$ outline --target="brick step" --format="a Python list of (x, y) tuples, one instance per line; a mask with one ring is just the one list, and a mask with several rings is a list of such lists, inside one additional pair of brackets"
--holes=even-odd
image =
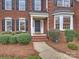
[(48, 41), (48, 40), (47, 36), (33, 36), (32, 39), (32, 41), (38, 42), (41, 41)]

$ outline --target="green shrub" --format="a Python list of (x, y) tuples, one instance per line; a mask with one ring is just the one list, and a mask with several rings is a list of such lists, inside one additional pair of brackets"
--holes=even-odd
[(3, 44), (8, 44), (8, 41), (11, 37), (11, 35), (0, 35), (0, 43)]
[(16, 34), (20, 34), (25, 33), (27, 32), (22, 32), (18, 31), (20, 32), (16, 32)]
[(15, 33), (17, 32), (8, 33), (7, 31), (6, 33), (4, 32), (2, 33), (0, 33), (0, 43), (3, 44), (14, 44), (18, 43), (22, 44), (26, 44), (30, 43), (31, 39), (32, 39), (30, 34), (23, 32), (22, 32), (18, 34)]
[(30, 56), (28, 57), (26, 58), (28, 59), (43, 59), (39, 56)]
[(75, 32), (75, 36), (79, 41), (79, 32)]
[(23, 34), (18, 34), (17, 37), (17, 42), (21, 44), (27, 44), (31, 42), (31, 35), (27, 33), (21, 33)]
[(60, 32), (59, 30), (55, 30), (53, 31), (49, 31), (47, 34), (48, 38), (49, 37), (54, 41), (55, 41), (59, 40)]
[(1, 32), (1, 34), (11, 34), (13, 32)]
[(72, 42), (74, 40), (75, 34), (73, 30), (65, 30), (65, 38), (67, 42)]
[(20, 57), (16, 57), (6, 56), (1, 56), (0, 59), (22, 59)]
[(10, 40), (9, 38), (9, 43), (12, 44), (16, 44), (17, 42), (17, 36), (13, 35), (13, 37), (12, 35)]
[(69, 43), (68, 46), (69, 49), (73, 50), (77, 50), (78, 48), (78, 46), (72, 43)]

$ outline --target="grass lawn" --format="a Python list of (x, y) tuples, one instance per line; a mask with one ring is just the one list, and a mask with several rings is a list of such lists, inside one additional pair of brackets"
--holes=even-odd
[(0, 57), (0, 59), (22, 59), (19, 57)]
[(0, 57), (0, 59), (40, 59), (42, 58), (36, 55), (32, 56), (24, 57)]

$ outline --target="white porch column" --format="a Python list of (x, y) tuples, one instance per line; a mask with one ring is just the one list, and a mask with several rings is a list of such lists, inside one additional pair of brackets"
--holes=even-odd
[(44, 33), (44, 20), (41, 20), (41, 33)]
[(60, 30), (63, 31), (63, 17), (64, 16), (60, 15)]
[(49, 31), (49, 18), (47, 18), (47, 31)]
[(31, 34), (32, 36), (34, 32), (33, 25), (33, 16), (31, 16)]

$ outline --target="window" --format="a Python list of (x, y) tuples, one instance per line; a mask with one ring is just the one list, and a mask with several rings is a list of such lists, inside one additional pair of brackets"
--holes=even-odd
[(60, 7), (70, 7), (70, 3), (71, 5), (70, 0), (57, 0), (57, 6)]
[(26, 31), (26, 23), (25, 18), (19, 18), (19, 31), (24, 32)]
[(66, 29), (70, 29), (73, 30), (73, 15), (57, 15), (56, 17), (55, 15), (54, 22), (54, 28), (57, 29), (62, 30), (62, 31)]
[(61, 0), (57, 0), (57, 6), (62, 6), (63, 5), (63, 1)]
[(12, 32), (12, 18), (5, 18), (5, 31), (10, 32)]
[(19, 0), (19, 10), (21, 11), (25, 11), (26, 7), (26, 1), (24, 0)]
[(70, 29), (70, 17), (66, 16), (62, 18), (64, 19), (63, 22), (63, 29)]
[(41, 0), (34, 0), (34, 10), (37, 11), (41, 11)]
[(5, 0), (5, 10), (12, 10), (12, 0)]
[(60, 28), (60, 24), (59, 17), (56, 17), (56, 29), (59, 29)]

